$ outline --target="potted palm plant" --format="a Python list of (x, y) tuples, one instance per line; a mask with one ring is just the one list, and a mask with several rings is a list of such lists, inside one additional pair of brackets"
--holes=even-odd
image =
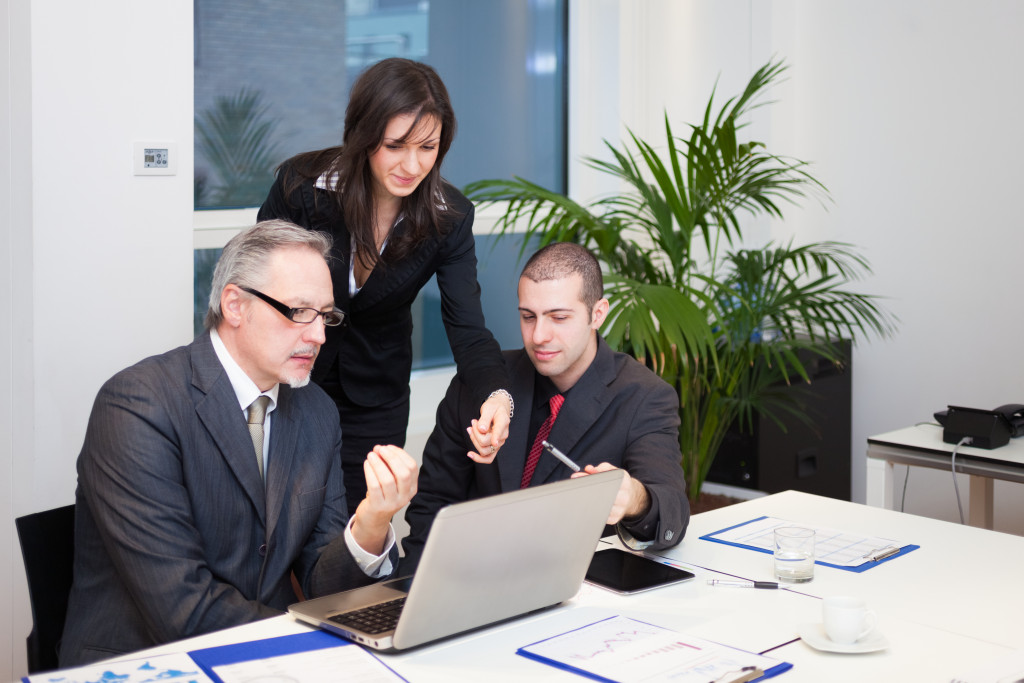
[(629, 142), (618, 147), (606, 142), (614, 161), (586, 158), (586, 165), (620, 179), (623, 190), (585, 205), (521, 178), (484, 180), (467, 185), (466, 195), (479, 204), (505, 203), (506, 209), (496, 228), (500, 235), (516, 230), (541, 242), (574, 241), (589, 247), (603, 262), (610, 311), (602, 332), (609, 344), (643, 361), (677, 389), (680, 399), (680, 441), (691, 500), (696, 500), (721, 442), (734, 421), (749, 428), (756, 413), (780, 423), (786, 413), (809, 420), (805, 407), (779, 388), (780, 384), (809, 378), (800, 356), (844, 362), (836, 342), (873, 333), (883, 337), (894, 332), (894, 320), (875, 297), (850, 291), (846, 285), (870, 272), (869, 264), (849, 243), (769, 244), (760, 249), (742, 248), (742, 220), (764, 214), (782, 218), (781, 206), (814, 195), (827, 199), (827, 189), (811, 175), (806, 162), (769, 153), (761, 142), (740, 140), (745, 115), (763, 103), (758, 98), (787, 68), (781, 61), (770, 61), (753, 75), (743, 92), (715, 111), (713, 91), (700, 124), (690, 125), (687, 137), (676, 137), (666, 115), (664, 147), (660, 150), (629, 131)]

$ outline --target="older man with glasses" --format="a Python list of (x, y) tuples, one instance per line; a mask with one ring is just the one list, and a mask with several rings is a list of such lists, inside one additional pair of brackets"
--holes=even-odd
[(60, 656), (61, 666), (81, 664), (278, 614), (296, 599), (292, 574), (305, 595), (316, 596), (351, 588), (392, 574), (398, 558), (390, 518), (410, 500), (416, 489), (417, 463), (395, 446), (376, 446), (364, 465), (368, 493), (349, 520), (339, 457), (341, 435), (334, 403), (316, 386), (306, 387), (327, 326), (343, 324), (344, 313), (335, 308), (328, 265), (330, 238), (280, 221), (266, 221), (239, 234), (227, 244), (215, 270), (206, 328), (191, 344), (145, 360), (115, 375), (102, 387), (95, 402), (78, 464), (74, 582)]

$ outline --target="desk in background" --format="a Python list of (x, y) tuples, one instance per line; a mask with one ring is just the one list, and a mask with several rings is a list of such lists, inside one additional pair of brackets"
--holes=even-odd
[[(793, 669), (776, 678), (780, 683), (877, 680), (944, 681), (1024, 646), (1024, 623), (1019, 618), (1017, 586), (1024, 561), (1024, 538), (791, 491), (695, 515), (682, 545), (661, 554), (666, 559), (696, 568), (696, 580), (632, 596), (620, 596), (586, 585), (572, 601), (559, 607), (402, 654), (381, 656), (389, 666), (413, 683), (464, 681), (560, 681), (581, 683), (587, 679), (516, 655), (516, 648), (614, 614), (630, 616), (699, 637), (758, 652), (795, 664)], [(897, 539), (920, 545), (919, 549), (860, 574), (817, 565), (814, 582), (779, 591), (707, 586), (707, 579), (725, 575), (754, 580), (771, 579), (771, 555), (702, 540), (699, 536), (764, 515)], [(879, 616), (879, 627), (891, 645), (887, 650), (868, 654), (842, 655), (816, 651), (798, 639), (799, 624), (820, 621), (820, 597), (832, 594), (850, 594), (865, 597)], [(304, 631), (308, 628), (285, 615), (128, 655), (125, 659), (160, 653), (183, 651)]]
[[(930, 424), (922, 424), (868, 438), (868, 466), (866, 486), (866, 500), (868, 504), (895, 510), (896, 502), (894, 468), (896, 464), (917, 466), (943, 470), (951, 473), (951, 456), (955, 445), (942, 442), (943, 427)], [(993, 529), (993, 483), (995, 479), (1024, 483), (1024, 439), (1018, 437), (1005, 446), (990, 450), (964, 446), (957, 451), (957, 471), (970, 475), (968, 524), (987, 529)]]

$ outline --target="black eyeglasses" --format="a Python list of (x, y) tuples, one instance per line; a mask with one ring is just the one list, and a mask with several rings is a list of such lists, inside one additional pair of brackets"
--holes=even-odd
[(319, 316), (323, 316), (323, 321), (326, 326), (338, 326), (343, 322), (345, 315), (344, 311), (334, 308), (330, 311), (320, 311), (314, 308), (306, 307), (294, 308), (290, 307), (255, 289), (249, 287), (238, 285), (240, 289), (261, 299), (291, 321), (302, 324), (310, 324)]

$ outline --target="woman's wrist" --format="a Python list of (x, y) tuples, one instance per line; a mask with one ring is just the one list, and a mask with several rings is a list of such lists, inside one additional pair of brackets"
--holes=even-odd
[(488, 401), (492, 398), (500, 397), (506, 399), (508, 404), (508, 415), (510, 420), (514, 414), (514, 401), (510, 393), (504, 389), (497, 389), (490, 394), (487, 398)]

